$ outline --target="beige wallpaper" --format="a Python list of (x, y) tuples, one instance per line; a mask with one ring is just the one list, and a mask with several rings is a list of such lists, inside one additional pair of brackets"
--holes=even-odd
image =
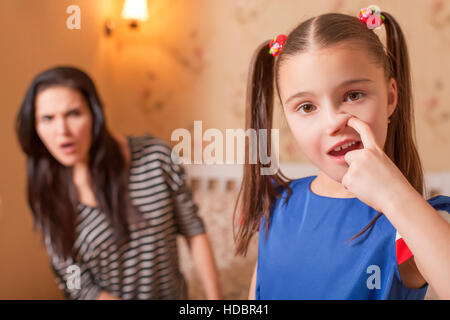
[[(326, 12), (335, 11), (358, 15), (359, 9), (370, 4), (376, 4), (396, 17), (405, 31), (410, 51), (412, 65), (418, 146), (426, 171), (450, 171), (450, 79), (447, 75), (450, 69), (450, 2), (445, 0), (383, 0), (378, 1), (342, 0), (149, 0), (149, 20), (141, 24), (138, 30), (130, 30), (119, 17), (124, 0), (7, 0), (0, 2), (0, 59), (1, 63), (0, 92), (2, 103), (0, 110), (0, 141), (3, 151), (0, 182), (0, 298), (59, 298), (62, 294), (56, 289), (40, 239), (31, 230), (31, 216), (25, 200), (25, 164), (14, 134), (14, 118), (26, 88), (34, 75), (45, 68), (61, 64), (75, 65), (89, 72), (96, 82), (104, 102), (108, 121), (114, 131), (130, 134), (150, 132), (169, 141), (172, 130), (179, 128), (193, 130), (193, 120), (203, 120), (203, 129), (243, 128), (246, 79), (248, 65), (254, 49), (259, 43), (280, 33), (286, 33), (304, 19)], [(290, 136), (282, 114), (278, 112), (276, 126), (281, 129), (280, 161), (306, 161)], [(69, 30), (66, 26), (66, 8), (74, 3), (81, 8), (81, 30)], [(109, 38), (102, 31), (107, 18), (114, 20), (117, 26)]]
[[(193, 131), (193, 120), (203, 120), (203, 130), (210, 128), (226, 129), (243, 127), (246, 80), (249, 61), (256, 46), (263, 41), (279, 33), (286, 33), (302, 20), (324, 12), (334, 11), (357, 15), (359, 9), (367, 5), (367, 1), (349, 0), (289, 1), (249, 0), (209, 1), (149, 1), (150, 20), (135, 34), (124, 28), (120, 34), (103, 41), (108, 66), (105, 75), (104, 90), (110, 111), (111, 123), (122, 132), (143, 132), (149, 130), (169, 140), (171, 132), (176, 128), (186, 128)], [(382, 9), (394, 14), (401, 24), (407, 37), (411, 57), (416, 111), (418, 145), (426, 171), (449, 170), (450, 140), (449, 88), (449, 78), (445, 76), (450, 69), (450, 60), (445, 58), (450, 50), (450, 3), (438, 0), (419, 1), (375, 1)], [(293, 140), (280, 112), (274, 125), (281, 129), (280, 147), (280, 161), (306, 161)]]

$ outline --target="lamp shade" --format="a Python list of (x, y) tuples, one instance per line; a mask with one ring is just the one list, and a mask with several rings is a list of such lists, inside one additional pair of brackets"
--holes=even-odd
[(125, 3), (122, 12), (122, 18), (126, 19), (137, 20), (144, 20), (148, 19), (147, 0), (125, 0)]

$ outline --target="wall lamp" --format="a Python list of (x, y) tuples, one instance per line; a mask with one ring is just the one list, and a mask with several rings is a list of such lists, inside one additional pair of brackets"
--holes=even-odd
[[(138, 29), (138, 21), (144, 21), (148, 19), (148, 15), (147, 0), (125, 0), (125, 1), (121, 15), (121, 19), (128, 21), (128, 25), (130, 29)], [(109, 19), (105, 23), (105, 32), (106, 36), (110, 36), (116, 27), (115, 22)]]

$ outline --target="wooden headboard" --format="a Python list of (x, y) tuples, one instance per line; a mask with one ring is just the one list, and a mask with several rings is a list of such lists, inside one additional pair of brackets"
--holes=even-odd
[[(190, 184), (194, 191), (199, 189), (203, 190), (207, 190), (212, 188), (216, 190), (222, 191), (239, 188), (242, 179), (243, 169), (243, 165), (185, 165), (188, 183)], [(425, 198), (427, 199), (437, 194), (446, 195), (450, 195), (450, 172), (427, 172), (424, 174), (425, 186)], [(294, 179), (318, 174), (318, 170), (315, 166), (303, 163), (282, 163), (280, 166), (282, 172), (288, 177)]]

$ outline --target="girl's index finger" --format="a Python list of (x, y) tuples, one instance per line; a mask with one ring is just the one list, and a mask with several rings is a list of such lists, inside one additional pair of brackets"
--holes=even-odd
[(355, 129), (360, 135), (362, 143), (364, 148), (371, 148), (377, 145), (374, 135), (369, 125), (361, 120), (355, 117), (352, 117), (348, 120), (347, 125)]

